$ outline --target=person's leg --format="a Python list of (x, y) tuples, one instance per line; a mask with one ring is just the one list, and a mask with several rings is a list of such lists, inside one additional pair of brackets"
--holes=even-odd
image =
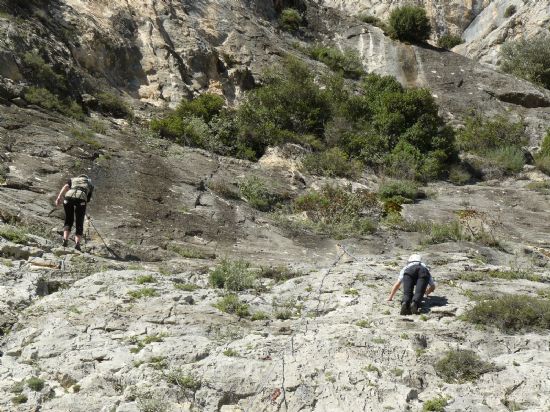
[(67, 246), (67, 244), (74, 220), (74, 208), (73, 204), (69, 201), (64, 201), (63, 205), (65, 214), (65, 218), (63, 232), (63, 246)]
[(403, 294), (401, 310), (402, 315), (410, 314), (410, 306), (413, 296), (414, 280), (413, 276), (409, 275), (410, 274), (405, 273), (403, 277), (402, 283), (403, 287)]
[(80, 250), (80, 243), (83, 233), (84, 220), (86, 211), (86, 203), (84, 202), (76, 205), (75, 209), (76, 221), (76, 226), (75, 239), (76, 245), (78, 250)]
[(421, 272), (418, 277), (415, 288), (414, 295), (412, 298), (411, 310), (413, 314), (417, 314), (420, 309), (422, 300), (428, 285), (429, 275)]

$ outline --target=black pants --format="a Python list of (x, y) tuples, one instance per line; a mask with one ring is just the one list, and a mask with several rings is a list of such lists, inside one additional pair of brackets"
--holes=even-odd
[(73, 199), (65, 199), (64, 202), (65, 219), (64, 226), (64, 230), (70, 231), (73, 225), (76, 216), (76, 230), (75, 234), (81, 236), (83, 235), (84, 220), (86, 212), (86, 202), (81, 200)]
[(427, 288), (429, 279), (429, 274), (424, 271), (415, 271), (413, 274), (405, 273), (402, 280), (403, 288), (403, 299), (402, 303), (407, 303), (405, 304), (410, 305), (412, 300), (420, 307), (421, 302), (424, 294)]

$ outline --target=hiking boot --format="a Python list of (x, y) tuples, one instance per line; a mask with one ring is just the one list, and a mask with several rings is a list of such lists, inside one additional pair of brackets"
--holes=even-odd
[(413, 301), (410, 307), (410, 309), (411, 313), (415, 315), (419, 313), (419, 305), (415, 302)]
[(64, 239), (62, 243), (63, 248), (64, 247), (67, 247), (68, 245), (68, 240), (66, 239)]
[(81, 251), (81, 248), (80, 243), (76, 243), (75, 248), (76, 250)]
[(408, 304), (406, 303), (402, 303), (400, 313), (400, 315), (409, 315), (411, 314), (411, 310)]

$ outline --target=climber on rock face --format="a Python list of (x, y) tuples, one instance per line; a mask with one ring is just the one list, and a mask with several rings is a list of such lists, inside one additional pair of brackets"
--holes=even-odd
[(392, 288), (389, 296), (387, 300), (392, 301), (394, 296), (397, 292), (403, 283), (403, 296), (400, 315), (418, 314), (423, 296), (427, 296), (435, 290), (435, 283), (430, 273), (428, 268), (422, 261), (422, 257), (417, 254), (412, 254), (409, 258), (406, 266), (400, 272), (398, 279)]
[(91, 199), (94, 187), (91, 182), (91, 179), (86, 175), (81, 175), (77, 177), (69, 179), (62, 188), (55, 202), (56, 206), (60, 206), (62, 199), (64, 204), (65, 217), (63, 239), (63, 247), (67, 246), (71, 229), (76, 217), (75, 248), (80, 251), (81, 249), (80, 241), (83, 234), (84, 219), (86, 214), (86, 205)]

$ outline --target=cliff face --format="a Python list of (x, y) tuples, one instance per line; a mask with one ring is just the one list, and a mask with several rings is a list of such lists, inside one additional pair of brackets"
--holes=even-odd
[[(377, 191), (384, 181), (366, 173), (357, 181), (308, 175), (299, 169), (303, 148), (271, 148), (258, 163), (223, 157), (160, 139), (148, 132), (145, 120), (164, 106), (175, 106), (181, 99), (207, 91), (225, 94), (229, 103), (238, 103), (243, 91), (262, 81), (262, 71), (290, 52), (321, 73), (327, 67), (306, 57), (296, 45), (319, 41), (357, 50), (367, 71), (395, 75), (404, 85), (430, 88), (445, 118), (456, 125), (473, 109), (490, 117), (498, 113), (525, 120), (533, 144), (538, 144), (550, 121), (550, 93), (453, 52), (394, 42), (379, 29), (349, 16), (365, 4), (383, 17), (389, 10), (383, 2), (314, 2), (253, 0), (35, 1), (0, 14), (0, 411), (232, 412), (253, 411), (338, 411), (425, 410), (429, 400), (447, 404), (445, 411), (545, 410), (550, 401), (550, 371), (547, 329), (508, 331), (466, 322), (462, 316), (481, 301), (508, 294), (548, 300), (550, 276), (549, 209), (550, 179), (529, 164), (515, 177), (462, 186), (437, 181), (423, 188), (428, 197), (402, 207), (402, 221), (381, 220), (374, 234), (339, 241), (311, 230), (303, 213), (289, 216), (255, 210), (238, 187), (249, 178), (261, 179), (270, 194), (285, 201), (327, 185)], [(136, 111), (135, 123), (94, 113), (83, 122), (26, 103), (22, 90), (32, 82), (23, 58), (28, 52), (40, 55), (68, 84), (71, 97), (84, 102), (94, 90), (107, 90), (122, 95)], [(84, 171), (90, 174), (97, 186), (86, 223), (84, 253), (59, 246), (63, 214), (52, 202), (68, 175)], [(410, 253), (422, 253), (439, 285), (425, 305), (421, 316), (399, 316), (399, 296), (389, 303), (386, 295)], [(480, 16), (492, 9), (486, 3), (427, 2), (442, 27), (485, 27)], [(225, 260), (245, 259), (251, 266), (238, 276), (257, 274), (252, 287), (234, 291), (239, 301), (219, 303), (233, 294), (209, 281)], [(449, 381), (435, 366), (445, 353), (458, 349), (473, 351), (484, 363), (475, 365), (472, 381)], [(297, 37), (279, 30), (277, 9), (305, 5), (306, 26)], [(438, 237), (425, 229), (443, 230), (460, 218), (464, 236)], [(530, 19), (522, 5), (516, 14)]]
[[(426, 8), (427, 12), (431, 19), (434, 30), (433, 40), (447, 33), (459, 35), (465, 40), (464, 44), (457, 46), (453, 50), (468, 57), (493, 65), (498, 64), (498, 55), (501, 45), (506, 41), (524, 37), (528, 38), (540, 34), (546, 34), (549, 26), (550, 18), (550, 1), (546, 0), (466, 0), (462, 1), (454, 0), (422, 0), (415, 2)], [(367, 14), (386, 19), (394, 8), (411, 2), (404, 0), (393, 1), (377, 0), (324, 0), (323, 4), (340, 10), (348, 15), (356, 15)], [(510, 16), (506, 12), (511, 6), (516, 10)]]

